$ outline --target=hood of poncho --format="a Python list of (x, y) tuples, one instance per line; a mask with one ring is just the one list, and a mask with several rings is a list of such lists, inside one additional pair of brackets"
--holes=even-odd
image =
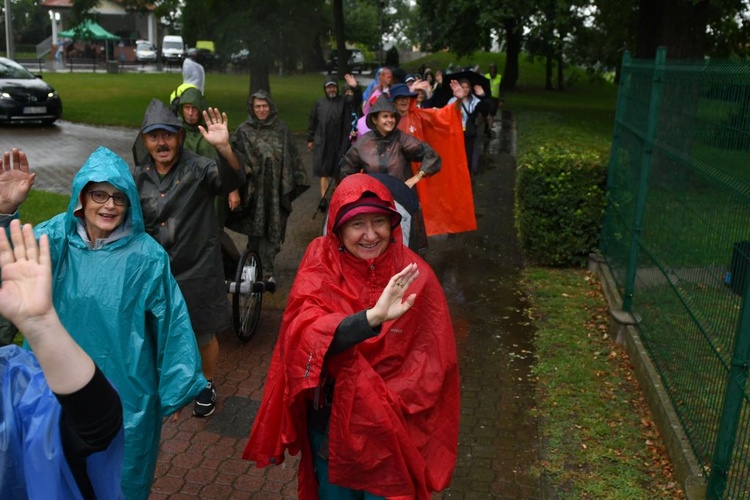
[[(272, 125), (278, 119), (278, 109), (269, 92), (265, 90), (260, 90), (250, 95), (247, 104), (247, 108), (249, 115), (247, 122), (252, 126), (257, 128), (259, 127)], [(255, 98), (264, 100), (268, 102), (270, 109), (268, 117), (262, 121), (258, 119), (253, 110), (252, 105)]]
[(145, 113), (140, 129), (141, 131), (150, 126), (156, 124), (163, 124), (182, 129), (183, 125), (182, 123), (165, 104), (154, 97), (151, 101)]
[(199, 112), (199, 125), (206, 125), (202, 114), (207, 108), (207, 102), (199, 90), (193, 86), (184, 91), (180, 97), (179, 105), (181, 110), (178, 114), (178, 119), (182, 122), (184, 127), (190, 127), (190, 125), (184, 123), (182, 112), (182, 107), (186, 104), (190, 104), (196, 107)]
[(65, 217), (67, 234), (72, 234), (76, 232), (77, 222), (76, 210), (83, 206), (81, 196), (84, 188), (88, 183), (97, 182), (107, 182), (126, 195), (130, 202), (124, 216), (123, 225), (129, 219), (132, 226), (133, 233), (143, 233), (145, 229), (138, 191), (132, 175), (126, 162), (114, 152), (101, 146), (93, 152), (77, 173), (73, 179), (71, 197)]

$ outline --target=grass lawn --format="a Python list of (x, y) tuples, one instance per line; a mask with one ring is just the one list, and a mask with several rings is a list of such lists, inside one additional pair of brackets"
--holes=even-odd
[[(75, 122), (94, 124), (139, 127), (146, 109), (152, 98), (157, 98), (167, 103), (171, 93), (182, 81), (181, 73), (67, 73), (45, 73), (44, 77), (61, 95), (63, 102), (63, 119)], [(271, 89), (282, 118), (293, 131), (300, 132), (306, 130), (308, 115), (314, 101), (323, 96), (323, 75), (310, 74), (287, 77), (271, 77)], [(248, 74), (230, 74), (208, 73), (206, 77), (206, 97), (209, 104), (227, 113), (232, 131), (247, 118), (246, 106), (250, 83)]]
[(609, 318), (606, 303), (597, 279), (587, 271), (566, 269), (528, 268), (524, 271), (524, 285), (530, 297), (532, 319), (537, 327), (536, 344), (536, 361), (533, 369), (538, 389), (536, 415), (539, 419), (542, 444), (542, 458), (537, 471), (559, 498), (620, 499), (683, 498), (684, 494), (673, 481), (670, 462), (666, 458), (657, 429), (652, 421), (624, 349), (607, 336)]

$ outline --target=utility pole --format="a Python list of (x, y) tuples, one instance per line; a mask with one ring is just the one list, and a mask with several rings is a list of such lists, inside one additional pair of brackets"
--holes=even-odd
[(6, 56), (10, 59), (14, 59), (14, 52), (12, 28), (12, 19), (11, 10), (10, 6), (11, 4), (10, 0), (5, 0), (4, 4), (5, 16), (6, 45)]

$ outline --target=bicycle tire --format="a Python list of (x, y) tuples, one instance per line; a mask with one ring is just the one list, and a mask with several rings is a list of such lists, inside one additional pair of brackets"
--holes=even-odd
[[(233, 297), (233, 321), (235, 332), (239, 339), (244, 342), (250, 340), (254, 335), (259, 323), (263, 293), (263, 287), (255, 286), (259, 281), (262, 285), (262, 265), (258, 254), (250, 249), (245, 249), (240, 256), (235, 277), (235, 289), (231, 290)], [(249, 282), (249, 293), (241, 293), (242, 281)]]

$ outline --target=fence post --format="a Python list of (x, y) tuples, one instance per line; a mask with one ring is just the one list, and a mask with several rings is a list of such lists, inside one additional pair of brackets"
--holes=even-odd
[(625, 97), (629, 95), (631, 80), (629, 70), (631, 59), (629, 51), (625, 51), (621, 62), (620, 79), (618, 86), (618, 93), (615, 118), (614, 123), (613, 138), (611, 146), (608, 167), (607, 184), (606, 188), (607, 196), (607, 207), (605, 211), (605, 216), (600, 235), (600, 248), (606, 260), (607, 252), (607, 235), (610, 228), (611, 219), (614, 217), (614, 211), (611, 207), (611, 193), (613, 192), (616, 172), (617, 168), (617, 158), (619, 151), (624, 113)]
[(645, 210), (650, 172), (653, 156), (654, 143), (660, 109), (664, 68), (666, 57), (666, 48), (660, 46), (657, 50), (654, 65), (647, 123), (641, 155), (641, 170), (636, 208), (633, 226), (633, 232), (628, 260), (626, 281), (624, 289), (623, 310), (632, 312), (632, 301), (634, 290), (640, 244), (640, 237), (642, 230), (642, 223)]
[(744, 286), (742, 304), (739, 321), (735, 337), (735, 346), (727, 378), (725, 396), (711, 464), (711, 472), (709, 476), (706, 492), (706, 499), (721, 499), (727, 484), (727, 480), (732, 462), (732, 458), (740, 417), (750, 365), (750, 299), (750, 279), (746, 279)]

